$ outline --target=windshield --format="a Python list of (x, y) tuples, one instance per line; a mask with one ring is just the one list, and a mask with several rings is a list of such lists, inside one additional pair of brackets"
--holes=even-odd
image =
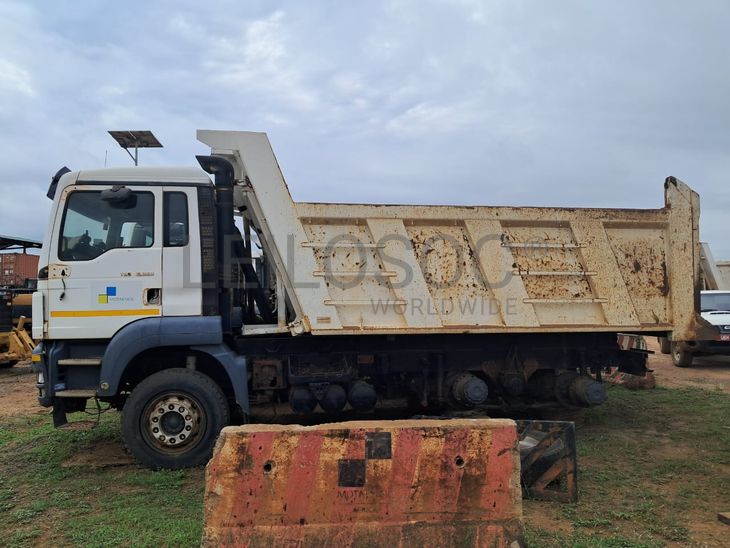
[(65, 261), (84, 261), (91, 260), (113, 248), (152, 247), (154, 238), (153, 230), (154, 218), (154, 198), (151, 192), (132, 192), (133, 201), (122, 208), (116, 207), (101, 198), (101, 191), (76, 191), (69, 194), (64, 215), (59, 244), (59, 259)]
[(701, 312), (720, 311), (730, 311), (730, 293), (701, 293)]

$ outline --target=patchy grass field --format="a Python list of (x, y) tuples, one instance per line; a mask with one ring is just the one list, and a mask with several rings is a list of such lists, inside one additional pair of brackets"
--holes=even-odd
[[(716, 521), (717, 511), (730, 511), (730, 395), (721, 391), (695, 388), (631, 392), (619, 387), (612, 387), (607, 405), (587, 412), (578, 424), (580, 502), (573, 505), (525, 502), (525, 515), (531, 547), (609, 547), (726, 546), (730, 528)], [(120, 440), (119, 415), (112, 412), (103, 415), (99, 426), (89, 431), (53, 430), (49, 416), (29, 407), (20, 414), (0, 416), (0, 542), (6, 546), (65, 545), (104, 546), (198, 546), (201, 533), (204, 470), (155, 473), (137, 466), (124, 456)], [(28, 388), (28, 398), (33, 398), (32, 377), (24, 375)], [(73, 420), (89, 419), (80, 413)], [(4, 396), (0, 383), (0, 400)]]
[[(104, 454), (113, 451), (123, 453), (120, 439), (119, 416), (108, 412), (97, 428), (89, 431), (53, 430), (48, 416), (39, 415), (4, 418), (0, 430), (0, 537), (5, 546), (43, 545), (124, 546), (199, 546), (202, 522), (203, 469), (180, 472), (153, 472), (121, 460), (108, 459), (106, 464), (94, 465), (79, 457), (103, 447)], [(81, 415), (74, 419), (89, 418)]]
[(580, 502), (571, 506), (532, 502), (525, 502), (525, 515), (531, 546), (620, 547), (698, 546), (727, 546), (730, 542), (730, 528), (717, 521), (717, 513), (730, 508), (730, 396), (722, 392), (697, 389), (662, 389), (632, 392), (619, 387), (612, 387), (606, 406), (588, 411), (577, 424)]

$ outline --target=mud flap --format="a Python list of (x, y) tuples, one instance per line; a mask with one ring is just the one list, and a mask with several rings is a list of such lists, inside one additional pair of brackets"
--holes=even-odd
[(67, 424), (66, 408), (66, 404), (65, 400), (56, 398), (53, 402), (53, 409), (52, 414), (54, 427), (57, 428)]
[(524, 545), (516, 427), (513, 421), (504, 419), (440, 420), (350, 422), (309, 427), (253, 425), (224, 428), (206, 472), (203, 546), (502, 546), (515, 548)]
[(575, 427), (573, 422), (521, 420), (517, 422), (521, 462), (521, 479), (523, 498), (562, 502), (576, 502), (578, 498), (577, 475), (577, 462), (575, 438)]

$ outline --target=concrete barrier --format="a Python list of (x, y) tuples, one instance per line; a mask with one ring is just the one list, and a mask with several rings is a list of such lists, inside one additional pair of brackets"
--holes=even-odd
[(524, 545), (520, 485), (520, 458), (514, 421), (499, 419), (454, 420), (362, 421), (312, 426), (250, 425), (224, 428), (206, 472), (203, 546), (419, 546), (508, 546), (512, 548)]

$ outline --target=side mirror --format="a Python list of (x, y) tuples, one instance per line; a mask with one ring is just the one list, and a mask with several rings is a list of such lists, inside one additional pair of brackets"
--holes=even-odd
[(65, 173), (70, 173), (70, 169), (64, 166), (56, 172), (57, 173), (53, 176), (47, 192), (47, 197), (52, 200), (54, 198), (59, 180)]
[(110, 189), (106, 189), (101, 192), (101, 199), (109, 204), (109, 206), (115, 209), (129, 209), (135, 207), (137, 202), (137, 197), (129, 188), (121, 185), (115, 185)]

